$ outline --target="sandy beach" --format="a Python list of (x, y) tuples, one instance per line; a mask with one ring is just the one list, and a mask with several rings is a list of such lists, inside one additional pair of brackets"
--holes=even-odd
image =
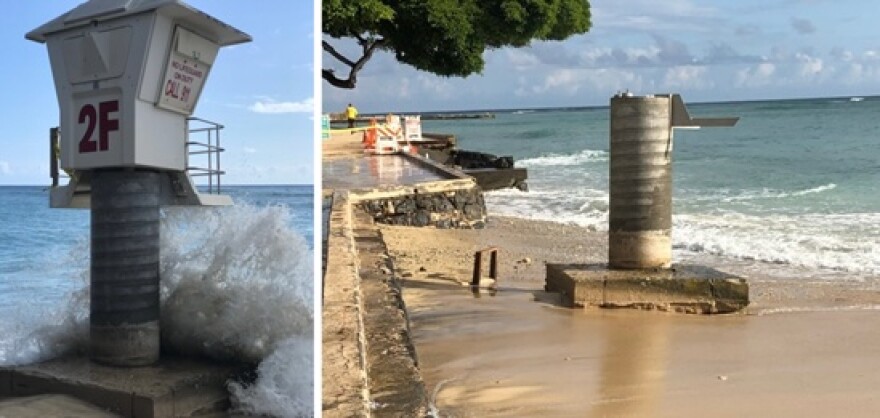
[[(880, 312), (880, 288), (875, 277), (848, 279), (833, 271), (822, 277), (805, 277), (799, 269), (782, 265), (708, 259), (715, 268), (749, 278), (752, 304), (742, 313), (722, 316), (702, 316), (626, 310), (572, 310), (558, 306), (558, 296), (543, 291), (545, 262), (605, 262), (606, 234), (577, 226), (496, 216), (490, 218), (484, 230), (449, 230), (384, 226), (380, 228), (402, 285), (422, 377), (440, 416), (690, 416), (711, 414), (715, 416), (876, 416), (880, 411), (880, 376), (871, 371), (880, 368), (880, 337), (874, 331)], [(473, 294), (465, 284), (471, 279), (474, 251), (490, 246), (500, 247), (498, 291)]]

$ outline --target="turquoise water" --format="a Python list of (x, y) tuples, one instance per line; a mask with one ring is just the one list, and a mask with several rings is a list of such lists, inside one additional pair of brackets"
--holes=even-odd
[[(160, 268), (162, 305), (163, 346), (179, 352), (222, 360), (260, 362), (256, 384), (246, 387), (230, 383), (233, 402), (240, 410), (269, 415), (302, 416), (312, 415), (313, 373), (313, 186), (228, 186), (223, 192), (232, 196), (237, 205), (223, 208), (167, 208), (162, 211)], [(88, 332), (89, 210), (48, 209), (48, 193), (41, 187), (0, 187), (0, 365), (28, 364), (85, 348)]]
[[(792, 266), (817, 273), (842, 272), (854, 275), (880, 275), (880, 98), (869, 97), (861, 101), (844, 98), (688, 105), (692, 117), (741, 116), (737, 127), (676, 131), (674, 142), (674, 256), (679, 260), (711, 256), (716, 264), (750, 261)], [(526, 110), (498, 113), (495, 120), (425, 121), (424, 131), (456, 134), (461, 148), (515, 156), (518, 166), (529, 168), (529, 193), (512, 190), (489, 192), (487, 202), (491, 213), (580, 224), (607, 231), (608, 177), (608, 108), (554, 110)]]

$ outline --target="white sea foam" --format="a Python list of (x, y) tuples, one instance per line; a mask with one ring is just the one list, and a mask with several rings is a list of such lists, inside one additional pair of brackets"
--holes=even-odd
[(880, 213), (844, 214), (820, 214), (753, 216), (737, 213), (714, 213), (694, 215), (676, 215), (673, 220), (673, 245), (680, 250), (750, 260), (861, 274), (880, 274)]
[(505, 189), (486, 193), (486, 199), (487, 209), (490, 214), (494, 214), (572, 224), (603, 229), (607, 226), (608, 203), (608, 196), (604, 191), (586, 188), (569, 191), (557, 190), (542, 190), (523, 192), (512, 189)]
[(246, 386), (233, 382), (229, 388), (237, 410), (251, 414), (284, 417), (312, 416), (313, 400), (310, 396), (313, 392), (313, 374), (310, 367), (313, 363), (313, 341), (311, 337), (298, 336), (283, 340), (272, 354), (258, 366), (258, 379), (252, 386)]
[[(826, 214), (819, 213), (805, 214), (752, 215), (730, 210), (715, 209), (709, 212), (676, 214), (673, 218), (673, 238), (677, 256), (691, 257), (689, 254), (703, 254), (737, 260), (772, 263), (823, 271), (822, 276), (831, 277), (830, 272), (843, 272), (856, 276), (880, 274), (880, 213)], [(586, 188), (566, 190), (556, 187), (527, 192), (509, 190), (486, 193), (486, 201), (490, 213), (593, 227), (597, 230), (607, 230), (608, 214), (608, 198), (604, 191)], [(811, 195), (835, 189), (837, 185), (831, 183), (800, 190), (765, 193), (743, 193), (734, 195), (723, 190), (712, 197), (713, 201), (739, 199), (773, 198)]]
[(292, 335), (312, 335), (312, 273), (311, 256), (302, 237), (287, 226), (287, 211), (280, 207), (256, 208), (246, 206), (237, 206), (213, 211), (190, 208), (170, 209), (163, 220), (162, 253), (163, 335), (176, 349), (195, 352), (220, 359), (260, 360), (271, 353), (280, 341)]
[[(163, 343), (168, 349), (220, 359), (260, 362), (257, 380), (248, 387), (233, 382), (230, 386), (233, 403), (243, 411), (286, 417), (311, 416), (313, 397), (313, 361), (312, 350), (314, 313), (312, 304), (313, 270), (311, 253), (302, 237), (290, 227), (288, 209), (281, 207), (254, 208), (248, 205), (210, 210), (199, 208), (170, 209), (163, 212), (161, 258)], [(88, 254), (88, 241), (84, 239), (71, 253), (70, 260), (78, 269), (76, 290), (69, 294), (62, 305), (51, 310), (18, 309), (12, 321), (0, 321), (0, 365), (26, 364), (51, 358), (86, 346), (88, 301), (88, 260), (76, 255)]]
[(252, 387), (231, 386), (234, 403), (249, 412), (282, 416), (310, 416), (312, 400), (313, 270), (311, 254), (303, 238), (289, 227), (288, 210), (282, 207), (253, 208), (248, 205), (212, 210), (184, 208), (167, 211), (163, 223), (162, 269), (163, 291), (163, 334), (165, 341), (176, 350), (201, 354), (220, 359), (261, 361), (258, 378)]
[(587, 149), (573, 154), (549, 154), (538, 157), (524, 159), (516, 162), (516, 166), (526, 168), (542, 166), (570, 166), (583, 164), (589, 162), (599, 162), (608, 160), (608, 153), (605, 151)]
[(725, 189), (715, 190), (711, 194), (689, 197), (688, 200), (698, 201), (719, 202), (727, 203), (757, 200), (764, 199), (780, 199), (794, 197), (798, 197), (820, 193), (836, 189), (837, 185), (833, 183), (827, 184), (801, 190), (789, 191), (766, 188), (758, 189), (733, 191)]
[(802, 196), (810, 194), (819, 193), (826, 191), (836, 189), (837, 185), (833, 183), (828, 184), (824, 185), (804, 190), (798, 191), (791, 193), (791, 196)]
[(75, 282), (58, 304), (36, 304), (31, 300), (20, 300), (16, 305), (2, 311), (4, 317), (0, 324), (0, 365), (5, 366), (23, 365), (48, 360), (85, 346), (88, 333), (88, 305), (89, 295), (87, 286), (88, 280), (88, 258), (81, 255), (89, 253), (89, 242), (87, 237), (83, 237), (64, 254), (57, 258), (61, 262), (45, 266), (51, 269), (57, 269), (71, 275), (71, 280)]
[(827, 312), (842, 312), (865, 311), (875, 311), (880, 310), (880, 305), (872, 304), (860, 304), (856, 305), (837, 306), (823, 307), (793, 307), (773, 308), (761, 309), (756, 312), (756, 315), (761, 316), (778, 314), (793, 313)]

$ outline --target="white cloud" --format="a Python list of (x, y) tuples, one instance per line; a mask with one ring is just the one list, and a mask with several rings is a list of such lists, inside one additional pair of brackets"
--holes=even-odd
[(507, 59), (516, 71), (526, 71), (531, 69), (540, 64), (538, 59), (530, 50), (530, 48), (507, 48), (503, 50)]
[(753, 67), (747, 67), (737, 72), (736, 77), (736, 85), (740, 87), (760, 87), (769, 85), (773, 81), (773, 77), (776, 72), (776, 65), (771, 63), (760, 63)]
[(843, 73), (842, 82), (847, 85), (862, 85), (868, 83), (880, 83), (880, 62), (864, 61), (866, 62), (850, 62)]
[(669, 0), (664, 2), (662, 7), (658, 7), (656, 0), (630, 0), (615, 2), (596, 2), (591, 7), (595, 29), (612, 29), (626, 32), (641, 31), (650, 28), (658, 32), (679, 31), (688, 31), (709, 33), (717, 29), (722, 12), (715, 8), (696, 4), (705, 2), (696, 2), (689, 0)]
[(244, 153), (249, 154), (253, 154), (257, 152), (258, 151), (254, 148), (250, 147), (244, 147), (243, 150)]
[(0, 174), (5, 174), (3, 175), (11, 174), (12, 172), (10, 165), (7, 161), (0, 161)]
[(525, 96), (529, 94), (544, 94), (564, 96), (582, 96), (591, 93), (603, 97), (609, 97), (617, 91), (629, 90), (640, 93), (646, 87), (640, 75), (633, 71), (616, 69), (584, 69), (580, 70), (562, 69), (556, 69), (545, 75), (542, 82), (534, 83), (530, 90), (523, 85), (529, 80), (519, 80), (520, 86), (515, 93), (520, 96)]
[(712, 81), (707, 79), (707, 67), (703, 66), (678, 66), (667, 69), (664, 79), (665, 86), (671, 89), (702, 89), (711, 88), (715, 85)]
[(796, 53), (795, 58), (801, 63), (800, 70), (801, 77), (812, 77), (822, 73), (824, 67), (822, 59), (808, 55), (804, 53)]
[(421, 91), (431, 95), (432, 96), (437, 99), (448, 99), (454, 97), (456, 92), (452, 86), (450, 79), (446, 78), (441, 78), (430, 76), (424, 73), (419, 73), (417, 79)]
[(264, 98), (260, 98), (260, 99), (248, 108), (255, 113), (271, 114), (294, 113), (312, 113), (314, 105), (313, 102), (313, 98), (308, 98), (298, 102), (278, 102), (270, 98)]

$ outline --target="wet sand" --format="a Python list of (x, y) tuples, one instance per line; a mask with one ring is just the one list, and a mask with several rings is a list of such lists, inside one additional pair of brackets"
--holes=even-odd
[[(832, 272), (825, 277), (805, 278), (797, 268), (718, 260), (713, 267), (749, 277), (753, 303), (744, 313), (724, 316), (697, 316), (623, 310), (572, 310), (558, 306), (557, 296), (543, 292), (544, 262), (602, 262), (605, 257), (605, 234), (573, 226), (494, 216), (484, 230), (448, 230), (382, 227), (382, 232), (404, 285), (404, 294), (423, 377), (441, 416), (714, 416), (878, 416), (880, 408), (880, 338), (880, 297), (876, 277), (847, 280)], [(470, 281), (474, 251), (492, 244), (501, 247), (499, 290), (493, 294), (484, 291), (476, 297), (462, 282)]]

